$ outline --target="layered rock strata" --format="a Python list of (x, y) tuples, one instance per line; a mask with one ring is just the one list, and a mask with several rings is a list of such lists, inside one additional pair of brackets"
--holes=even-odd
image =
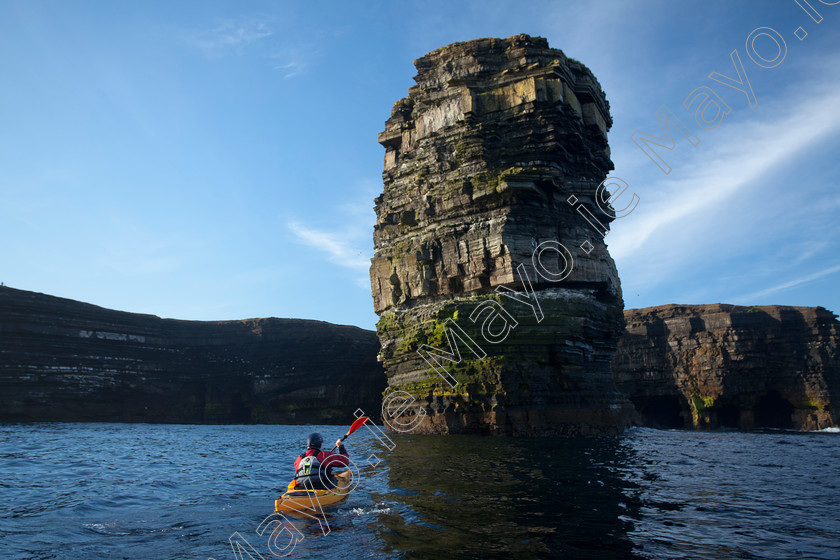
[(374, 332), (317, 321), (275, 318), (212, 322), (182, 321), (108, 310), (90, 304), (4, 287), (0, 289), (0, 421), (114, 421), (240, 423), (347, 423), (358, 406), (370, 414), (379, 410), (385, 381), (381, 365), (375, 361), (380, 346)]
[[(404, 391), (412, 396), (414, 413), (427, 415), (412, 430), (417, 433), (584, 434), (616, 432), (624, 427), (631, 407), (616, 391), (608, 367), (624, 324), (621, 291), (615, 266), (602, 239), (570, 202), (582, 206), (607, 227), (612, 217), (599, 209), (595, 191), (612, 167), (606, 138), (611, 122), (608, 104), (595, 77), (584, 65), (549, 47), (545, 39), (523, 35), (504, 39), (482, 39), (445, 46), (415, 61), (418, 73), (407, 97), (396, 102), (379, 140), (386, 150), (383, 175), (384, 191), (377, 199), (371, 279), (375, 311), (381, 316), (377, 326), (390, 391)], [(421, 357), (429, 348), (454, 355), (452, 360)], [(519, 293), (519, 302), (497, 291), (506, 288)], [(531, 258), (540, 246), (539, 263)], [(437, 374), (430, 363), (441, 366)]]
[(764, 427), (815, 430), (837, 425), (840, 399), (840, 324), (834, 314), (822, 308), (774, 306), (750, 307), (715, 304), (711, 305), (670, 305), (625, 311), (627, 329), (620, 342), (612, 366), (619, 388), (628, 394), (646, 424), (661, 427), (727, 427), (745, 429)]

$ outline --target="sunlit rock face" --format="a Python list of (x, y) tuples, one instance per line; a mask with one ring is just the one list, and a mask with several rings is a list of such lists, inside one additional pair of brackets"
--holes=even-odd
[[(407, 97), (397, 101), (378, 141), (386, 148), (383, 177), (384, 191), (377, 199), (371, 281), (375, 311), (381, 316), (377, 326), (390, 392), (403, 391), (415, 400), (410, 410), (419, 415), (410, 429), (417, 433), (579, 434), (612, 433), (625, 427), (632, 407), (617, 392), (608, 367), (624, 324), (619, 277), (602, 238), (577, 209), (581, 205), (608, 229), (611, 218), (596, 200), (596, 190), (612, 167), (606, 136), (611, 123), (608, 104), (596, 79), (586, 67), (549, 46), (545, 39), (523, 35), (504, 39), (481, 39), (442, 47), (415, 61), (418, 73)], [(467, 345), (455, 341), (462, 359), (435, 361), (445, 373), (436, 373), (420, 353), (433, 347), (449, 353), (453, 334), (468, 335)], [(521, 293), (520, 302), (498, 292), (503, 287)], [(536, 248), (542, 249), (537, 263), (533, 258)]]
[(270, 318), (235, 321), (182, 321), (105, 309), (90, 304), (0, 286), (0, 421), (118, 421), (208, 423), (350, 423), (358, 406), (369, 412), (378, 410), (385, 383), (381, 365), (375, 359), (379, 346), (375, 333), (354, 327), (307, 320)]
[(620, 342), (612, 367), (619, 388), (628, 394), (646, 424), (659, 427), (722, 427), (748, 429), (764, 427), (811, 430), (837, 426), (840, 397), (840, 326), (835, 315), (823, 308), (776, 306), (745, 307), (722, 304), (706, 305), (669, 305), (625, 311), (627, 330)]

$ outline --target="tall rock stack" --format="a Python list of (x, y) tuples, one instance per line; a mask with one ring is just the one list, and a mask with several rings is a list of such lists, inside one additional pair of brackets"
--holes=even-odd
[(380, 317), (377, 327), (390, 392), (403, 391), (414, 398), (413, 410), (424, 419), (412, 428), (413, 433), (588, 434), (622, 430), (633, 407), (617, 392), (608, 367), (624, 325), (623, 304), (616, 268), (603, 241), (574, 205), (582, 205), (608, 227), (610, 220), (595, 201), (596, 189), (612, 167), (606, 135), (611, 123), (607, 101), (595, 77), (584, 65), (549, 47), (546, 39), (522, 35), (505, 39), (481, 39), (440, 48), (415, 61), (418, 74), (408, 96), (397, 102), (378, 141), (385, 147), (384, 192), (376, 199), (375, 252), (370, 271), (374, 306)]

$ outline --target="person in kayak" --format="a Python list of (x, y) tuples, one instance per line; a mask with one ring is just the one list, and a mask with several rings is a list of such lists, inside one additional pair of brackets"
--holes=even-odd
[(335, 488), (337, 483), (332, 473), (333, 467), (349, 466), (348, 454), (342, 439), (337, 440), (338, 454), (327, 451), (321, 451), (323, 440), (322, 436), (317, 432), (309, 435), (307, 441), (307, 450), (296, 458), (294, 465), (296, 473), (295, 475), (296, 487), (303, 487), (307, 489), (324, 489)]

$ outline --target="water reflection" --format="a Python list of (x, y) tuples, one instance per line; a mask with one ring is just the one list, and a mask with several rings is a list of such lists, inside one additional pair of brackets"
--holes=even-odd
[(404, 558), (549, 557), (588, 558), (634, 558), (633, 545), (627, 535), (637, 507), (622, 493), (627, 484), (619, 477), (629, 449), (617, 438), (540, 439), (458, 436), (425, 436), (404, 435), (393, 438), (398, 445), (392, 452), (382, 452), (387, 457), (390, 493), (378, 498), (399, 504), (370, 524), (383, 546), (383, 552)]

